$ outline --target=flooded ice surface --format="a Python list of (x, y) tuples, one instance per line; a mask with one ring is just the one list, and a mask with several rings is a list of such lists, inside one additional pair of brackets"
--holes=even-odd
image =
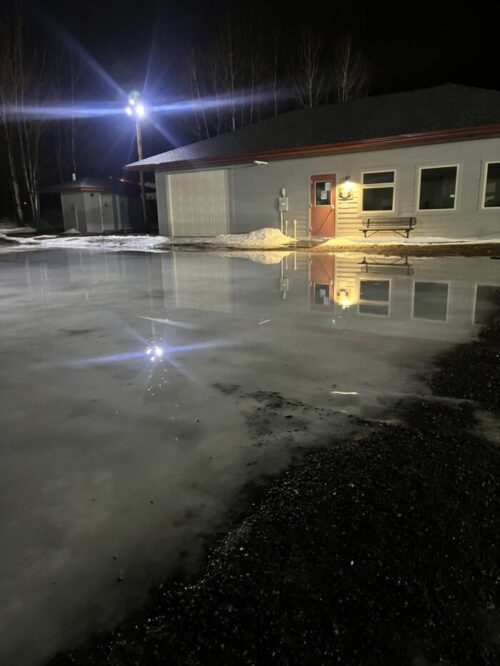
[(143, 598), (148, 585), (180, 567), (195, 568), (204, 535), (210, 535), (224, 520), (246, 482), (283, 468), (298, 445), (313, 445), (368, 427), (358, 419), (390, 418), (390, 403), (399, 397), (428, 391), (420, 378), (436, 353), (453, 343), (473, 338), (487, 313), (489, 292), (500, 283), (500, 262), (489, 259), (418, 259), (410, 261), (353, 257), (289, 255), (268, 265), (213, 253), (111, 254), (80, 250), (53, 250), (0, 254), (0, 366), (1, 410), (0, 485), (2, 516), (0, 527), (0, 664), (41, 665), (49, 654), (113, 623)]

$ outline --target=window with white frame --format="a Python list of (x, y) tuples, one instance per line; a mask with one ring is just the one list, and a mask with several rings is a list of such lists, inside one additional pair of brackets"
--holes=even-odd
[(485, 183), (483, 205), (484, 208), (496, 208), (500, 207), (500, 162), (492, 162), (486, 164)]
[(386, 316), (389, 314), (390, 289), (390, 280), (368, 280), (360, 279), (360, 295), (358, 309), (359, 313)]
[(433, 210), (454, 209), (456, 206), (456, 195), (458, 166), (451, 166), (420, 168), (420, 174), (419, 197), (419, 210)]
[(485, 285), (477, 285), (474, 313), (474, 324), (486, 325), (496, 310), (495, 295), (499, 292), (500, 288), (499, 286)]
[(437, 321), (446, 321), (447, 317), (448, 299), (448, 284), (440, 282), (431, 282), (415, 281), (414, 286), (413, 317), (416, 319), (423, 319)]
[(393, 211), (394, 207), (395, 171), (392, 170), (388, 171), (364, 172), (362, 175), (362, 212)]

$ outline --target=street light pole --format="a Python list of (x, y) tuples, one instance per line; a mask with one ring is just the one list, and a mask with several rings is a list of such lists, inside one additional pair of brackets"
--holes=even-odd
[[(139, 172), (142, 207), (144, 226), (144, 230), (147, 234), (148, 228), (147, 212), (146, 199), (144, 177), (144, 173), (142, 169)], [(141, 123), (138, 115), (136, 118), (136, 135), (137, 147), (138, 159), (140, 162), (143, 158), (142, 131)]]
[[(135, 116), (136, 126), (136, 136), (138, 160), (143, 160), (142, 128), (141, 121), (146, 115), (146, 110), (144, 105), (142, 102), (140, 93), (137, 90), (130, 93), (128, 100), (128, 104), (125, 110), (128, 116)], [(148, 225), (146, 199), (144, 176), (144, 172), (140, 168), (140, 184), (144, 230), (148, 232)]]

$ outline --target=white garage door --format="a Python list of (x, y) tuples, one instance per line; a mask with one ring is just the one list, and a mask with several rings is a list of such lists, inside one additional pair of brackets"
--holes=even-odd
[(169, 214), (171, 234), (175, 236), (211, 236), (230, 232), (230, 206), (229, 173), (226, 169), (200, 172), (177, 174), (169, 174), (167, 181), (167, 202)]

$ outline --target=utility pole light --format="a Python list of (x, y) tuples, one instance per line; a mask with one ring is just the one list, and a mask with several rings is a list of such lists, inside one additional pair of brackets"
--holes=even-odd
[[(125, 108), (125, 113), (130, 117), (134, 117), (136, 122), (136, 135), (138, 159), (140, 162), (143, 158), (142, 131), (141, 121), (147, 116), (146, 108), (138, 91), (132, 91), (128, 98), (128, 104)], [(145, 190), (144, 177), (143, 171), (140, 169), (140, 184), (144, 227), (146, 232), (148, 231), (148, 227)]]

